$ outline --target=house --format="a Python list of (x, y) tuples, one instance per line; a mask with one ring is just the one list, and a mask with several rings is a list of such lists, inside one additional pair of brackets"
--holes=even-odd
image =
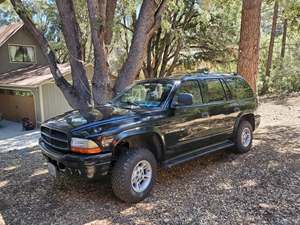
[[(37, 127), (44, 121), (50, 118), (63, 113), (71, 109), (59, 88), (56, 86), (48, 65), (46, 57), (42, 54), (42, 51), (34, 37), (26, 30), (22, 23), (14, 23), (0, 28), (0, 112), (5, 120), (20, 121), (24, 118), (29, 118)], [(58, 66), (66, 79), (71, 81), (71, 70), (69, 64), (59, 64)], [(87, 63), (86, 68), (89, 81), (93, 73), (93, 66)]]

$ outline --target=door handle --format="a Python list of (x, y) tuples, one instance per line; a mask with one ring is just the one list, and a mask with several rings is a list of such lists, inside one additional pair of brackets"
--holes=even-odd
[(208, 112), (204, 112), (201, 114), (202, 118), (206, 118), (209, 117), (209, 113)]

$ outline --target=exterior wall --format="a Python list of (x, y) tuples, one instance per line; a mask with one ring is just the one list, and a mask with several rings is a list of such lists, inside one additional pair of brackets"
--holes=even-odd
[(44, 121), (51, 118), (64, 113), (71, 110), (72, 109), (67, 102), (59, 88), (54, 84), (56, 83), (46, 83), (41, 86), (41, 90), (42, 94), (40, 95), (42, 99), (41, 104), (42, 109), (43, 107), (43, 115), (44, 113), (42, 120)]
[(46, 58), (42, 53), (42, 51), (38, 44), (31, 34), (23, 27), (18, 31), (4, 44), (0, 47), (0, 74), (14, 70), (32, 65), (32, 63), (11, 63), (9, 57), (8, 45), (12, 44), (23, 45), (27, 45), (34, 46), (35, 50), (36, 60), (36, 64), (41, 65), (45, 65), (48, 63)]
[[(46, 120), (62, 114), (68, 111), (72, 110), (72, 109), (67, 102), (63, 95), (63, 94), (53, 81), (50, 82), (46, 83), (45, 83), (40, 86), (40, 95), (39, 93), (40, 98), (41, 110), (40, 110), (42, 115), (41, 118), (42, 123)], [(93, 67), (91, 64), (87, 64), (89, 65), (86, 65), (86, 69), (88, 78), (90, 80), (92, 79), (93, 71)], [(64, 76), (66, 80), (71, 81), (71, 74), (66, 74)]]
[(32, 88), (31, 90), (33, 94), (34, 98), (35, 106), (36, 125), (38, 128), (41, 125), (42, 121), (41, 105), (40, 94), (39, 88)]

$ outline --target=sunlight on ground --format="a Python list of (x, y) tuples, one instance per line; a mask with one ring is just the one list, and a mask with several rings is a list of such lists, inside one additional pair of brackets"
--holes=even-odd
[(242, 180), (242, 184), (241, 187), (245, 188), (246, 187), (252, 187), (257, 186), (257, 182), (255, 180), (251, 179), (243, 181)]
[(34, 171), (32, 175), (29, 177), (33, 177), (46, 174), (48, 173), (48, 170), (46, 169), (40, 169), (35, 171)]
[[(98, 224), (109, 225), (113, 224), (111, 221), (106, 219), (100, 220), (96, 219), (98, 220), (95, 220), (91, 222), (83, 224), (84, 225), (94, 225)], [(1, 219), (0, 221), (1, 223)]]
[(1, 225), (5, 225), (6, 224), (1, 213), (0, 214), (0, 223)]
[(8, 181), (0, 181), (0, 188), (2, 188), (8, 184), (10, 182)]
[(29, 133), (11, 138), (0, 140), (0, 152), (3, 153), (8, 152), (14, 150), (21, 150), (25, 148), (30, 148), (34, 147), (38, 145), (38, 140), (40, 136), (40, 132), (38, 131), (34, 131), (31, 133)]
[(11, 171), (17, 169), (17, 166), (10, 166), (3, 169), (5, 171)]

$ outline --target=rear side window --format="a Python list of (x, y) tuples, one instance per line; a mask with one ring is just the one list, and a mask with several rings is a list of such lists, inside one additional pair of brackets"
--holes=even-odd
[(174, 101), (176, 102), (177, 100), (177, 98), (180, 93), (185, 93), (194, 95), (193, 96), (193, 103), (194, 105), (198, 104), (202, 104), (202, 99), (200, 89), (197, 81), (186, 81), (182, 83), (178, 90), (177, 90), (173, 100)]
[(205, 102), (209, 103), (213, 102), (224, 101), (225, 99), (225, 95), (223, 87), (219, 79), (205, 79), (207, 80), (203, 80), (202, 87), (205, 94)]
[(231, 77), (233, 78), (226, 78), (225, 80), (230, 89), (233, 98), (238, 99), (250, 98), (254, 96), (252, 89), (244, 79), (236, 77)]

